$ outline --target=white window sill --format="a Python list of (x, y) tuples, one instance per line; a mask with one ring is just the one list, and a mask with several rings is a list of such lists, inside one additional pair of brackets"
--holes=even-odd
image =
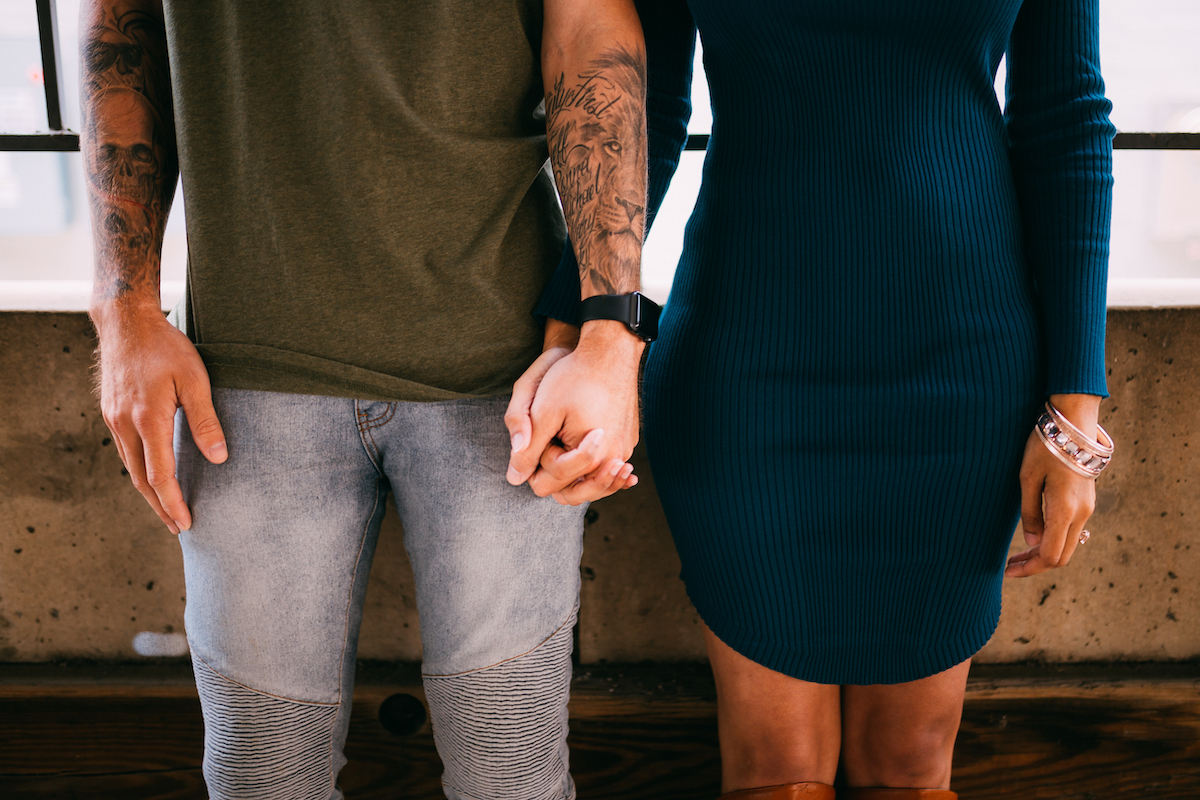
[[(0, 311), (77, 312), (87, 310), (91, 294), (91, 281), (71, 280), (49, 280), (45, 281), (0, 281)], [(161, 288), (163, 310), (171, 310), (184, 295), (184, 281), (164, 281)]]
[(1109, 308), (1176, 308), (1200, 306), (1200, 278), (1164, 278), (1162, 279), (1121, 279), (1111, 280), (1108, 287), (1107, 298)]

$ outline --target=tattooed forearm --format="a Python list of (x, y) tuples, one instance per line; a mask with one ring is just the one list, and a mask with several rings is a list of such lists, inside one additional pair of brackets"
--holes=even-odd
[(83, 125), (82, 144), (92, 220), (96, 264), (95, 293), (98, 297), (120, 297), (136, 291), (158, 292), (162, 236), (176, 183), (177, 165), (164, 23), (152, 7), (120, 0), (113, 2), (93, 2), (84, 10), (81, 69)]
[(638, 287), (645, 220), (646, 175), (645, 54), (619, 48), (608, 50), (590, 62), (586, 70), (570, 78), (561, 72), (545, 98), (550, 155), (568, 226), (579, 264), (582, 296), (628, 292)]

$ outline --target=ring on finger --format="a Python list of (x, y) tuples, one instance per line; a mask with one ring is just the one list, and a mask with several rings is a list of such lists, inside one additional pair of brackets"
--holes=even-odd
[(1079, 544), (1085, 544), (1090, 538), (1091, 534), (1089, 530), (1085, 529), (1080, 532), (1078, 540)]

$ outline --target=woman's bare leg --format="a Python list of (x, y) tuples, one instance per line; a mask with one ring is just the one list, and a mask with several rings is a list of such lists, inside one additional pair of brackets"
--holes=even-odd
[(925, 679), (900, 684), (842, 687), (842, 745), (841, 754), (843, 774), (849, 787), (949, 788), (954, 743), (961, 720), (969, 660)]
[(731, 649), (705, 627), (706, 643), (716, 682), (723, 792), (809, 781), (832, 784), (836, 773), (841, 735), (839, 686), (802, 681), (764, 667)]

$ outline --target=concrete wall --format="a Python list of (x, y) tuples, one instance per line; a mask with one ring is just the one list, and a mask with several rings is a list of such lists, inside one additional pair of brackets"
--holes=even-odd
[[(0, 313), (0, 657), (0, 661), (43, 661), (64, 658), (134, 659), (133, 637), (140, 632), (177, 633), (183, 630), (184, 591), (177, 544), (129, 484), (89, 390), (92, 329), (83, 314)], [(1006, 585), (1002, 624), (979, 661), (1175, 660), (1200, 656), (1200, 310), (1112, 311), (1108, 355), (1111, 399), (1105, 403), (1103, 423), (1118, 442), (1117, 458), (1099, 483), (1099, 509), (1089, 526), (1095, 535), (1067, 569)], [(587, 525), (580, 638), (583, 662), (702, 659), (698, 620), (678, 579), (678, 563), (645, 460), (638, 452), (639, 488), (594, 505)], [(419, 659), (419, 639), (411, 580), (394, 511), (388, 512), (371, 580), (360, 650), (365, 659)]]

